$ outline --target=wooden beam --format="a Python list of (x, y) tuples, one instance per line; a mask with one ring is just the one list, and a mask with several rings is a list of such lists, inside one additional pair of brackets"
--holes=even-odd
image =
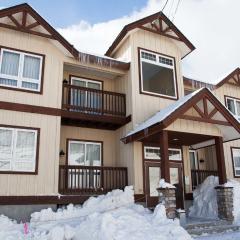
[(166, 182), (170, 183), (170, 166), (169, 161), (168, 144), (168, 131), (164, 130), (163, 129), (160, 133), (160, 137), (159, 139), (160, 143), (160, 147), (161, 165), (161, 178), (165, 179)]
[(39, 22), (35, 22), (31, 24), (27, 26), (26, 25), (26, 29), (30, 30), (31, 29), (40, 25), (40, 23)]
[(22, 18), (22, 25), (25, 29), (26, 26), (27, 18), (27, 12), (25, 11), (23, 11)]
[(160, 32), (164, 31), (163, 30), (163, 27), (162, 20), (163, 19), (159, 18), (159, 24)]
[(192, 116), (187, 115), (183, 115), (178, 117), (181, 119), (190, 120), (195, 121), (209, 123), (214, 124), (227, 126), (231, 126), (232, 125), (228, 122), (223, 121), (219, 120), (216, 120), (208, 118), (204, 118)]
[(205, 96), (203, 99), (204, 115), (207, 116), (208, 116), (208, 113), (207, 100)]
[(219, 184), (225, 184), (227, 181), (226, 173), (225, 160), (224, 156), (223, 141), (222, 137), (215, 137), (216, 152), (217, 162), (218, 171), (219, 179)]
[(210, 119), (219, 111), (215, 108), (208, 114), (208, 118), (210, 118)]
[(11, 15), (8, 15), (8, 18), (14, 23), (16, 27), (20, 28), (21, 26), (19, 22), (15, 19), (16, 18)]
[(200, 108), (195, 104), (194, 106), (193, 104), (193, 107), (202, 118), (206, 118), (205, 117), (204, 111), (203, 113)]

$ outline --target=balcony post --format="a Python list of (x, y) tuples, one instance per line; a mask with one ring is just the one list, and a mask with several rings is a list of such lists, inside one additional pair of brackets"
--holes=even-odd
[(160, 147), (161, 165), (161, 178), (165, 179), (166, 182), (170, 183), (170, 166), (169, 161), (168, 144), (168, 131), (164, 130), (163, 129), (160, 133)]

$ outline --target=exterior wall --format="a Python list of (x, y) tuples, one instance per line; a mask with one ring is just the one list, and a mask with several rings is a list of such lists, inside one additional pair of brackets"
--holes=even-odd
[(1, 33), (0, 44), (1, 46), (13, 48), (25, 51), (28, 51), (45, 55), (44, 77), (43, 82), (43, 94), (28, 93), (24, 92), (5, 89), (0, 89), (1, 92), (0, 97), (0, 101), (4, 101), (9, 102), (26, 104), (42, 106), (49, 107), (60, 108), (61, 104), (62, 85), (63, 73), (63, 60), (64, 56), (54, 45), (51, 41), (45, 38), (40, 37), (16, 31), (1, 28)]
[(205, 162), (201, 163), (199, 162), (199, 169), (202, 170), (217, 170), (217, 163), (216, 154), (216, 150), (215, 146), (211, 146), (209, 147), (208, 147), (197, 150), (198, 161), (201, 159), (205, 160), (203, 161)]
[(0, 124), (23, 126), (36, 128), (40, 128), (39, 160), (38, 165), (38, 175), (12, 174), (0, 174), (0, 196), (6, 196), (10, 195), (14, 196), (18, 195), (21, 196), (26, 195), (24, 196), (41, 195), (50, 195), (58, 193), (58, 176), (59, 154), (60, 123), (60, 117), (51, 116), (36, 114), (16, 112), (12, 111), (0, 110)]
[(66, 153), (65, 156), (60, 158), (60, 164), (64, 166), (66, 158), (67, 152), (67, 148), (66, 144), (68, 139), (90, 140), (91, 141), (102, 141), (103, 143), (102, 150), (103, 148), (103, 156), (102, 163), (103, 161), (103, 166), (116, 166), (116, 146), (115, 142), (116, 135), (114, 131), (103, 130), (97, 129), (84, 128), (68, 126), (61, 126), (61, 134), (60, 149), (64, 151)]

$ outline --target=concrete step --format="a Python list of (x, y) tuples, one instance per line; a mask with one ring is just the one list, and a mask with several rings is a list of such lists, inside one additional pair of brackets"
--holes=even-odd
[(186, 230), (198, 229), (202, 229), (216, 226), (225, 226), (232, 225), (232, 222), (223, 220), (216, 220), (212, 221), (207, 221), (196, 223), (188, 223), (185, 228), (186, 228)]
[(199, 227), (191, 227), (190, 229), (186, 229), (191, 236), (194, 237), (202, 235), (208, 235), (220, 233), (229, 232), (238, 231), (240, 230), (240, 226), (229, 224), (225, 225), (219, 224), (220, 225), (214, 224), (216, 225), (208, 225), (210, 226), (203, 225)]

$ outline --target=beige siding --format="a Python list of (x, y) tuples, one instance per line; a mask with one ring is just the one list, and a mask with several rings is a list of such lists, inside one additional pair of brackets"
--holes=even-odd
[[(116, 135), (114, 131), (103, 130), (97, 129), (84, 128), (67, 126), (61, 126), (61, 138), (60, 149), (64, 151), (66, 154), (67, 150), (66, 145), (67, 139), (76, 139), (83, 140), (98, 141), (102, 141), (103, 143), (103, 165), (106, 166), (116, 166), (116, 150), (115, 139)], [(65, 164), (65, 157), (61, 157), (60, 164)]]
[(23, 126), (29, 127), (40, 128), (40, 139), (39, 158), (38, 175), (0, 174), (0, 195), (46, 195), (57, 194), (58, 190), (58, 174), (59, 152), (60, 124), (60, 117), (48, 116), (41, 115), (37, 114), (23, 113), (11, 111), (0, 110), (1, 111), (0, 118), (0, 124)]
[[(183, 176), (185, 179), (185, 189), (186, 193), (188, 193), (192, 192), (191, 175), (190, 156), (189, 158), (189, 147), (187, 146), (182, 146), (182, 154), (183, 160), (184, 172), (184, 176)], [(187, 182), (189, 183), (188, 185), (186, 181), (187, 177), (189, 181)]]

